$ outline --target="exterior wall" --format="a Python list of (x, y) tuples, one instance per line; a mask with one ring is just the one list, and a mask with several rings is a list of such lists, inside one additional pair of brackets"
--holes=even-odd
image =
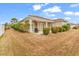
[(38, 28), (38, 31), (42, 31), (44, 27), (45, 28), (46, 27), (45, 23), (41, 22), (38, 22), (36, 26), (35, 22), (32, 22), (32, 30), (34, 33), (35, 28)]
[(4, 25), (0, 25), (0, 37), (3, 33), (4, 35)]
[(77, 25), (71, 25), (71, 29), (76, 26)]
[(52, 26), (61, 26), (68, 23), (64, 22), (56, 22), (58, 23), (53, 23)]
[(68, 23), (64, 22), (54, 22), (56, 23), (50, 22), (36, 22), (31, 19), (32, 20), (29, 20), (30, 27), (29, 28), (29, 32), (34, 32), (36, 27), (38, 30), (38, 32), (44, 30), (42, 29), (47, 27), (51, 29), (52, 26), (61, 26)]

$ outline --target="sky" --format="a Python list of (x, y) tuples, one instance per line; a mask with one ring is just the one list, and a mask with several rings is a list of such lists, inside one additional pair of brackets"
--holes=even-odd
[(60, 18), (64, 19), (72, 23), (79, 23), (79, 4), (77, 3), (0, 3), (0, 24), (3, 24), (7, 22), (10, 22), (13, 17), (14, 19), (14, 17), (18, 19), (18, 21), (19, 21), (28, 16), (29, 15), (35, 15), (47, 18), (51, 19), (55, 19)]

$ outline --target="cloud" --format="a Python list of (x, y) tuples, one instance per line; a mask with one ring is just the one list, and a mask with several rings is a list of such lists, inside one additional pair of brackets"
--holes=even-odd
[(33, 7), (33, 10), (40, 10), (42, 7), (42, 5), (40, 4), (36, 5), (31, 6)]
[(72, 19), (70, 17), (65, 17), (64, 19), (68, 20)]
[(67, 11), (63, 13), (66, 15), (73, 15), (73, 12), (71, 11)]
[(54, 13), (61, 12), (61, 8), (58, 6), (53, 6), (53, 7), (43, 10), (43, 12)]
[(79, 12), (77, 12), (67, 11), (63, 13), (66, 15), (77, 16), (79, 16)]
[(55, 16), (55, 14), (50, 14), (50, 16)]
[(57, 18), (52, 18), (55, 19), (59, 19)]
[(79, 16), (79, 12), (75, 12), (75, 15), (78, 16)]
[(45, 3), (43, 4), (36, 4), (32, 6), (34, 11), (35, 9), (36, 11), (39, 10), (44, 6), (48, 5), (50, 3)]
[(70, 7), (79, 7), (79, 4), (71, 4)]
[(50, 16), (55, 16), (55, 14), (46, 12), (45, 15)]

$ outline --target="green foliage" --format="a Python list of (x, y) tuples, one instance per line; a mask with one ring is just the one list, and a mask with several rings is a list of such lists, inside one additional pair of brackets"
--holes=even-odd
[(43, 34), (46, 35), (48, 35), (50, 30), (49, 28), (44, 28), (43, 30)]
[(57, 27), (52, 27), (51, 30), (52, 33), (56, 33), (59, 32), (59, 28)]
[(23, 32), (27, 32), (29, 28), (29, 24), (24, 22), (25, 23), (19, 22), (21, 23), (12, 24), (11, 27), (16, 30), (19, 31)]
[(16, 30), (20, 30), (19, 29), (20, 24), (18, 23), (14, 24), (12, 24), (11, 27)]
[(62, 26), (63, 30), (64, 31), (68, 31), (70, 28), (70, 24), (67, 24)]
[(12, 18), (11, 21), (12, 23), (16, 23), (18, 21), (17, 18)]
[(66, 24), (61, 27), (57, 27), (55, 26), (51, 28), (51, 32), (54, 33), (67, 31), (70, 29), (70, 24)]
[(62, 27), (58, 27), (59, 31), (58, 29), (58, 32), (63, 32), (63, 31)]
[(29, 29), (29, 24), (27, 23), (20, 23), (19, 30), (23, 32), (27, 32)]
[(5, 30), (10, 29), (10, 25), (7, 23), (5, 23)]

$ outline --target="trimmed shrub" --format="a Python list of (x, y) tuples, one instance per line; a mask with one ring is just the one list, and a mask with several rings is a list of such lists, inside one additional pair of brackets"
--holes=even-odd
[(66, 24), (62, 26), (63, 30), (64, 31), (68, 31), (70, 29), (70, 25), (68, 24)]
[(79, 29), (76, 27), (76, 26), (72, 28), (74, 29)]
[(62, 27), (58, 27), (59, 31), (58, 29), (58, 32), (63, 32)]
[(44, 28), (43, 30), (43, 34), (46, 35), (48, 35), (50, 30), (48, 29), (50, 28)]
[(11, 27), (16, 30), (19, 31), (24, 32), (28, 32), (29, 26), (29, 24), (24, 22), (25, 23), (23, 23), (19, 22), (21, 23), (12, 24)]
[(59, 28), (57, 27), (52, 27), (51, 30), (52, 33), (56, 33), (59, 32)]
[(72, 28), (74, 29), (79, 29), (79, 25), (78, 27), (77, 25)]
[(16, 30), (19, 30), (19, 25), (20, 27), (19, 23), (15, 23), (17, 24), (11, 24), (11, 27)]
[(25, 23), (20, 23), (19, 30), (22, 32), (28, 32), (29, 26), (29, 24)]
[(54, 33), (67, 31), (70, 29), (70, 24), (66, 24), (60, 27), (55, 26), (51, 28), (51, 32)]

